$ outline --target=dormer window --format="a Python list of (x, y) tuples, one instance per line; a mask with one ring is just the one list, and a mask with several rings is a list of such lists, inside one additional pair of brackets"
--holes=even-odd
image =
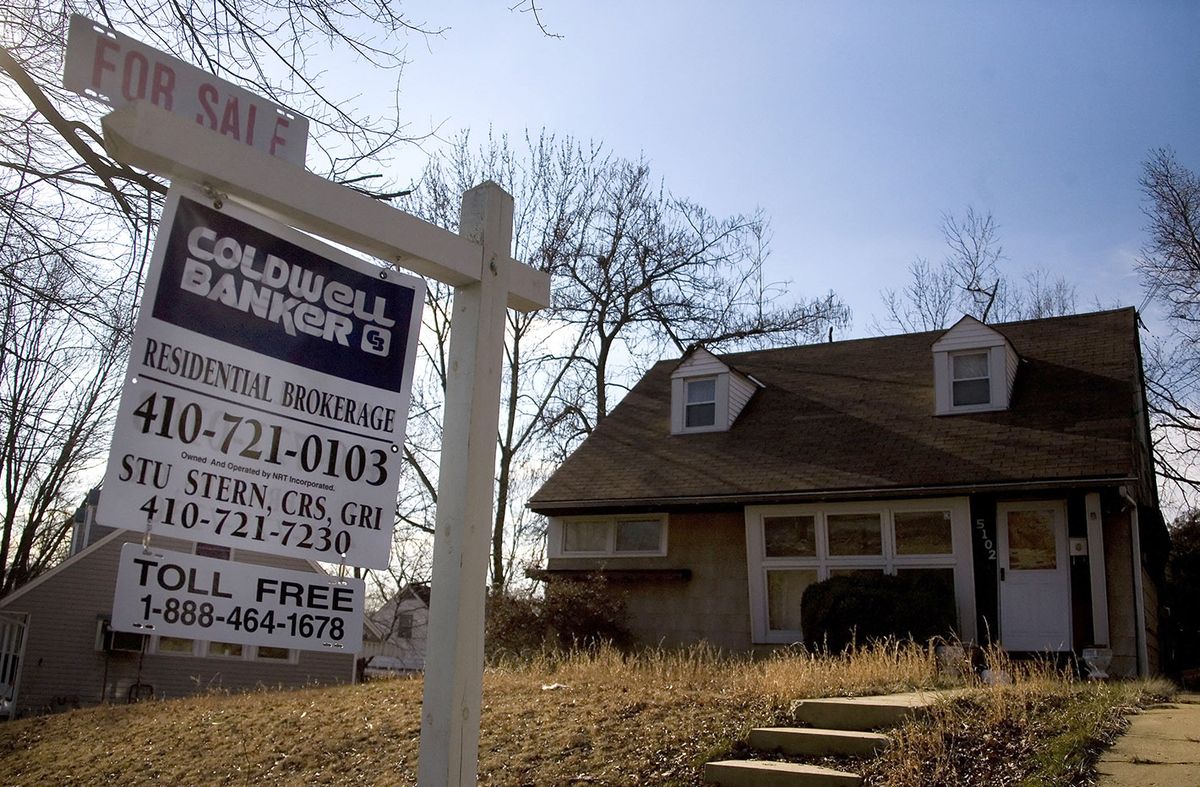
[(1003, 334), (971, 317), (965, 316), (932, 345), (934, 367), (935, 415), (946, 415), (994, 411), (1008, 409), (1019, 362), (1019, 356)]
[(713, 427), (716, 422), (717, 381), (714, 376), (709, 378), (688, 379), (684, 381), (686, 392), (685, 421), (685, 427), (690, 428)]
[(671, 434), (727, 431), (757, 390), (762, 384), (748, 375), (729, 366), (719, 358), (698, 345), (689, 350), (671, 375)]
[(988, 352), (964, 353), (952, 355), (952, 400), (955, 407), (974, 405), (982, 405), (990, 403), (990, 378)]

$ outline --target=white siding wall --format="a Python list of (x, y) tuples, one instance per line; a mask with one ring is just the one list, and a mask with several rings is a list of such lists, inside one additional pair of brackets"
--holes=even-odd
[(743, 375), (734, 372), (730, 374), (729, 387), (729, 425), (733, 424), (742, 410), (756, 391), (757, 387), (754, 383)]
[(697, 348), (687, 359), (682, 362), (672, 375), (673, 378), (715, 375), (728, 372), (729, 368), (715, 356), (702, 348)]
[(1018, 369), (1019, 361), (1019, 357), (1013, 347), (1006, 342), (1005, 347), (1006, 354), (1007, 390), (1006, 403), (1011, 401), (1012, 394)]
[[(423, 670), (427, 645), (428, 619), (428, 608), (423, 601), (407, 592), (398, 603), (393, 599), (370, 617), (389, 634), (384, 642), (365, 645), (364, 655), (370, 656), (377, 655), (399, 659), (403, 669), (416, 670)], [(408, 614), (412, 616), (411, 636), (407, 637), (398, 636), (394, 626), (397, 615)]]

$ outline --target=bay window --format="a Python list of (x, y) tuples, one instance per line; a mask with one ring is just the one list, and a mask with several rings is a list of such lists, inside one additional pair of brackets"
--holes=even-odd
[(753, 506), (746, 509), (747, 558), (750, 585), (751, 619), (754, 642), (801, 642), (800, 600), (808, 585), (833, 577), (881, 573), (916, 573), (937, 578), (955, 598), (961, 637), (973, 640), (975, 631), (969, 508), (966, 498), (783, 506)]

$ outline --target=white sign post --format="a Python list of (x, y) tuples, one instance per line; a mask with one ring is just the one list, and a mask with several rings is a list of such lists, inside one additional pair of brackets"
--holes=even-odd
[(420, 784), (474, 786), (477, 768), (486, 558), (494, 496), (494, 465), (505, 305), (530, 312), (549, 304), (549, 275), (510, 259), (512, 200), (495, 183), (485, 183), (464, 195), (463, 236), (455, 235), (347, 189), (212, 134), (157, 107), (138, 102), (104, 118), (105, 146), (114, 158), (170, 178), (198, 183), (276, 214), (290, 224), (453, 285), (455, 293), (441, 465), (425, 699), (422, 718)]
[(436, 529), (419, 758), (418, 785), (468, 785), (476, 782), (483, 666), (483, 630), (487, 560), (493, 518), (496, 440), (509, 266), (498, 264), (511, 246), (514, 200), (491, 182), (465, 193), (460, 216), (460, 233), (483, 247), (480, 282), (455, 288), (436, 517)]

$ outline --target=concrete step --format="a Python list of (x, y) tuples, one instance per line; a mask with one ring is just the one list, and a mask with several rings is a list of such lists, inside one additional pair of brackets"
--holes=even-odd
[(937, 695), (929, 692), (912, 692), (908, 693), (870, 697), (816, 699), (799, 701), (792, 706), (791, 710), (794, 722), (807, 724), (813, 727), (840, 730), (870, 731), (897, 726), (910, 716), (921, 714), (936, 700)]
[(704, 767), (704, 781), (727, 787), (859, 787), (862, 783), (862, 776), (855, 774), (816, 766), (753, 760), (737, 761), (708, 762)]
[(754, 749), (765, 752), (780, 751), (789, 755), (800, 755), (823, 756), (840, 755), (864, 757), (874, 756), (890, 743), (889, 736), (868, 732), (811, 728), (774, 727), (753, 729), (750, 733), (748, 743)]

